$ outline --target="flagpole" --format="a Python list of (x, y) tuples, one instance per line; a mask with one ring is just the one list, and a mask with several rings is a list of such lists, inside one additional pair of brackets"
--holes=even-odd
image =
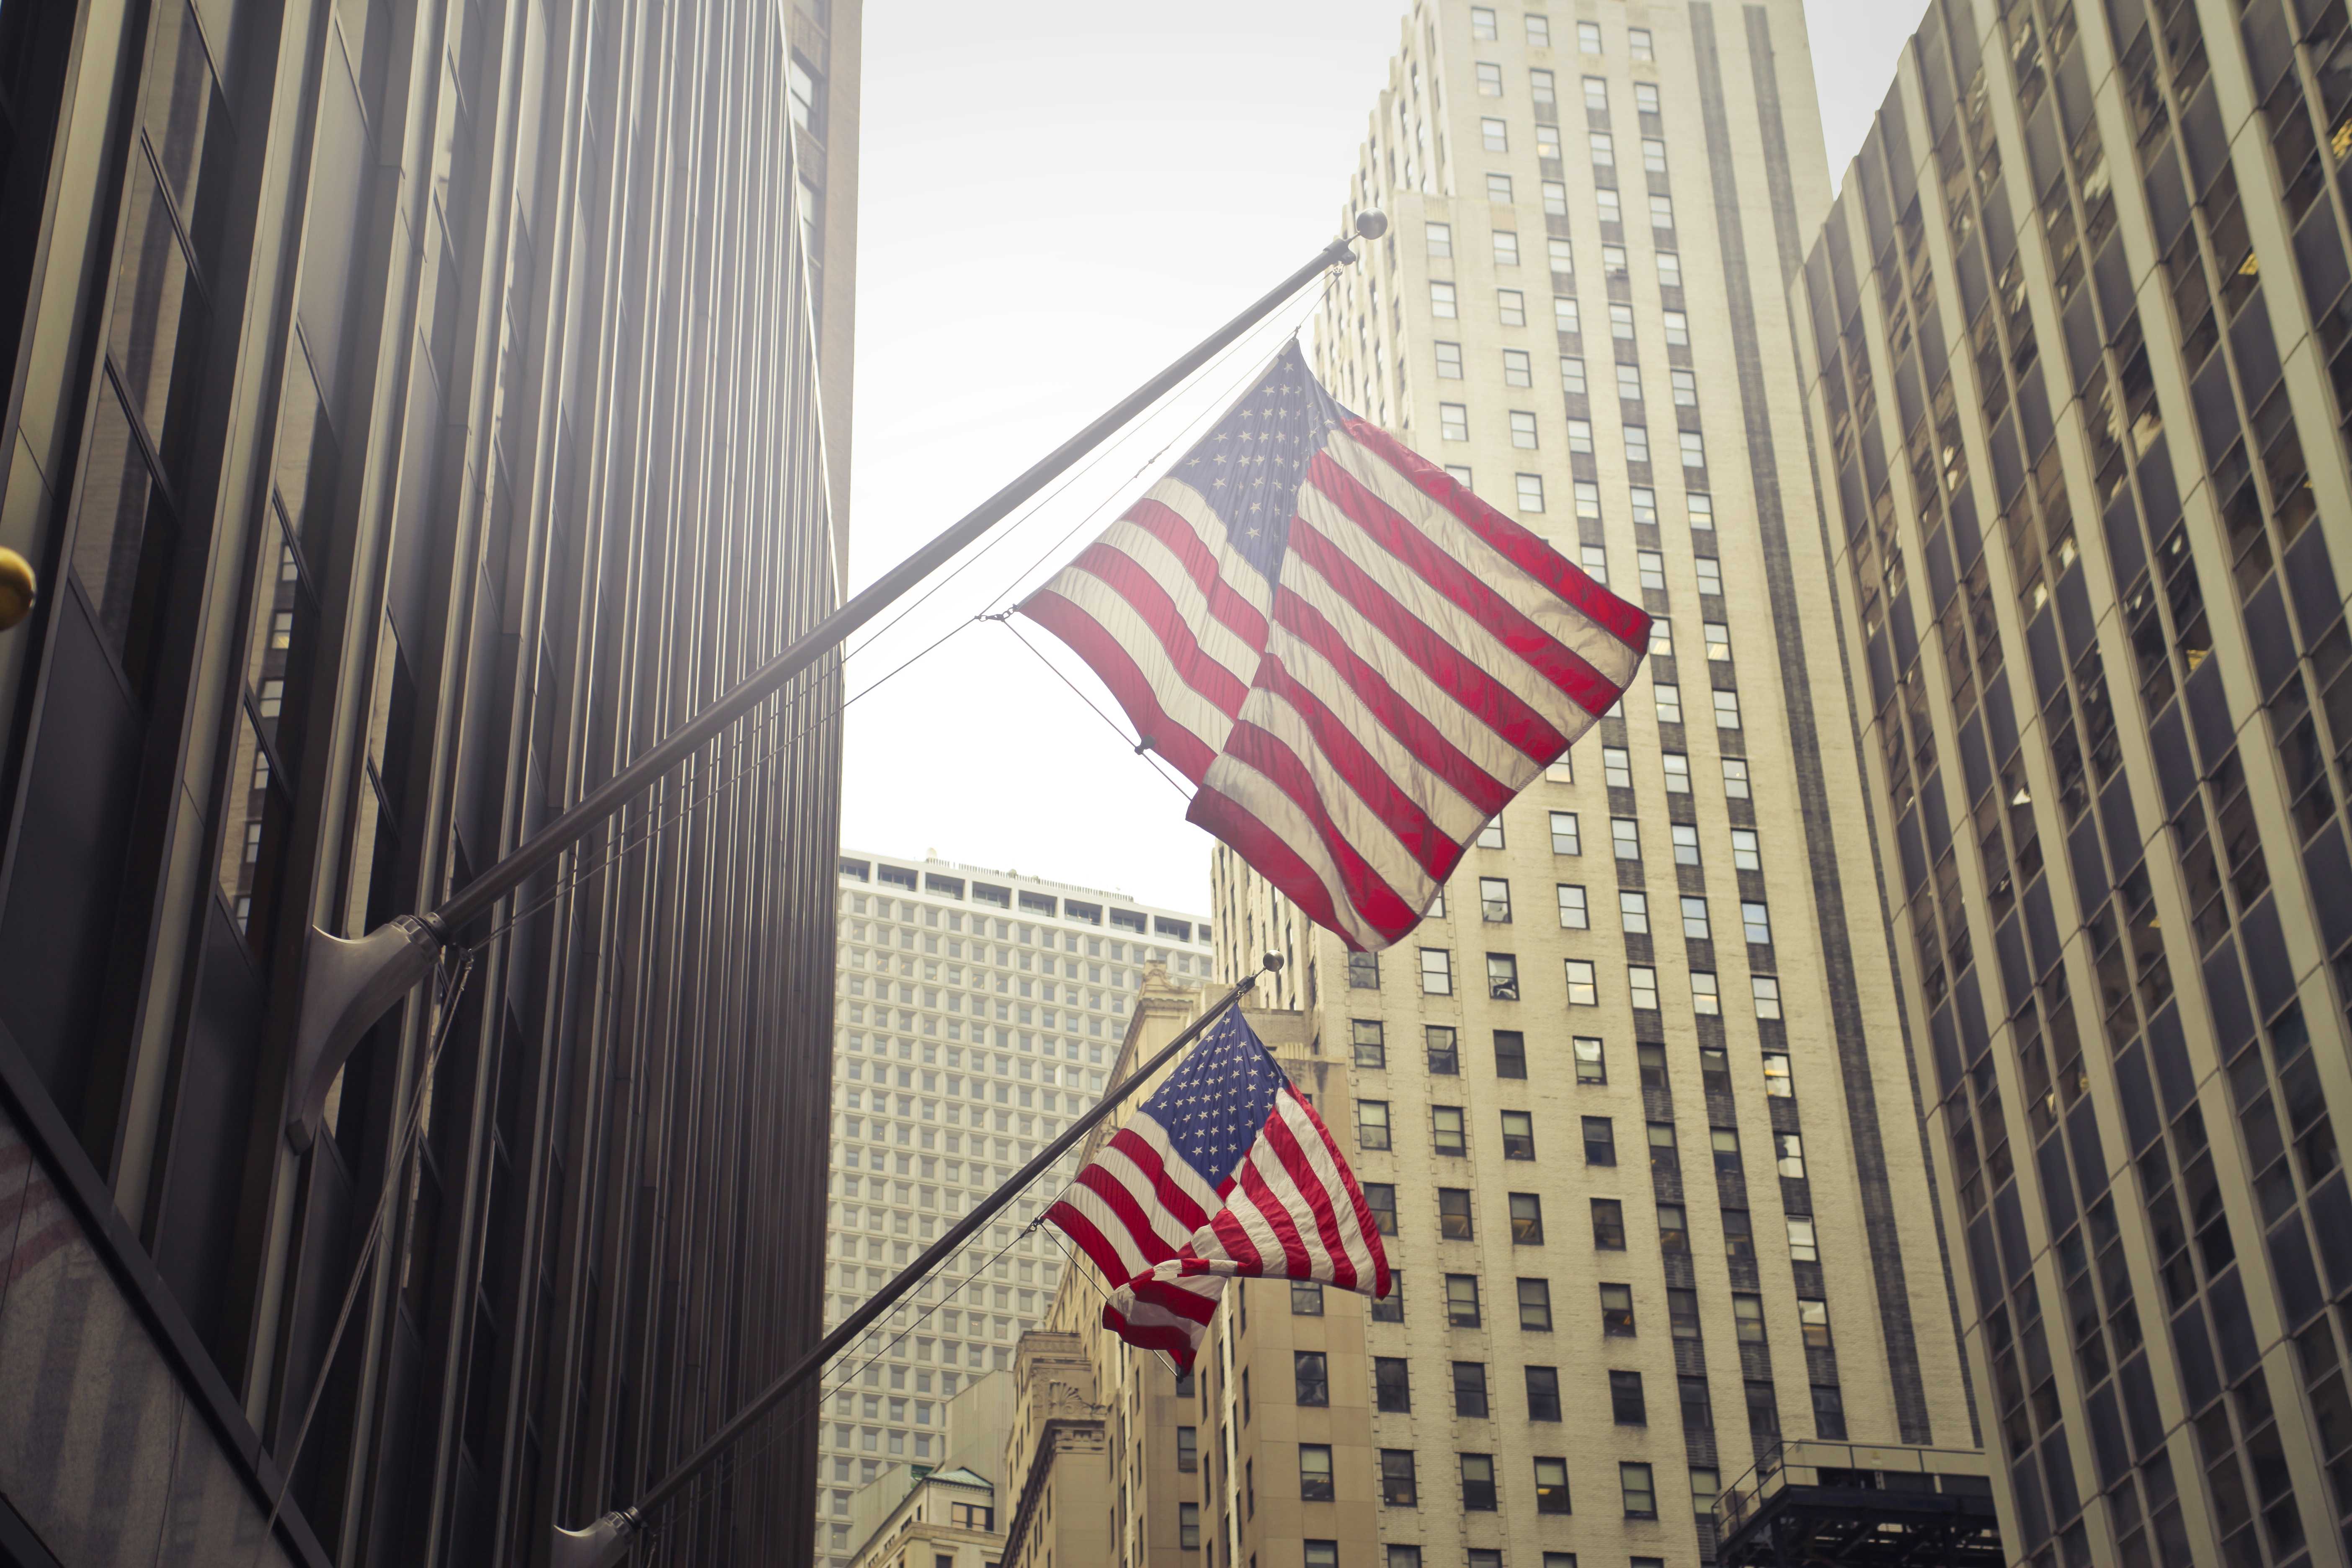
[(1230, 988), (1159, 1052), (1110, 1089), (1072, 1125), (923, 1252), (643, 1496), (637, 1502), (608, 1513), (577, 1532), (556, 1526), (550, 1562), (553, 1568), (606, 1568), (621, 1560), (653, 1510), (672, 1498), (777, 1404), (813, 1376), (1019, 1194), (1255, 987), (1259, 978), (1284, 967), (1280, 954), (1265, 953), (1258, 969)]
[(979, 538), (1106, 438), (1162, 397), (1324, 270), (1353, 262), (1353, 237), (1377, 239), (1388, 227), (1382, 214), (1366, 210), (1354, 219), (1354, 234), (1337, 238), (1280, 283), (865, 590), (854, 595), (789, 647), (427, 913), (401, 916), (357, 939), (341, 939), (313, 925), (307, 937), (291, 1077), (295, 1090), (287, 1112), (286, 1135), (294, 1149), (307, 1150), (316, 1134), (333, 1079), (367, 1030), (429, 973), (440, 952), (459, 931), (726, 728), (767, 700), (916, 584)]

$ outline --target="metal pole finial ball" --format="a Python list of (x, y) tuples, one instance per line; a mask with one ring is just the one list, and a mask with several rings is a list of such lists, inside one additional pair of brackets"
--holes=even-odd
[(1380, 239), (1387, 231), (1390, 224), (1384, 214), (1376, 210), (1367, 210), (1357, 214), (1354, 222), (1355, 232), (1361, 237), (1369, 241)]
[(33, 568), (23, 555), (12, 549), (0, 546), (0, 630), (14, 628), (26, 618), (37, 600), (37, 584)]

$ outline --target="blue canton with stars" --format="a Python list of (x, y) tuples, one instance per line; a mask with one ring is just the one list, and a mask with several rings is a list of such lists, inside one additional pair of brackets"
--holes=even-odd
[(1228, 1010), (1203, 1036), (1172, 1075), (1142, 1106), (1165, 1131), (1173, 1151), (1192, 1166), (1212, 1188), (1221, 1188), (1256, 1142), (1286, 1077), (1235, 1007)]
[(1305, 469), (1335, 427), (1352, 416), (1317, 382), (1295, 340), (1286, 346), (1264, 378), (1229, 407), (1217, 424), (1171, 472), (1198, 491), (1224, 525), (1232, 550), (1264, 575), (1270, 585), (1277, 581)]

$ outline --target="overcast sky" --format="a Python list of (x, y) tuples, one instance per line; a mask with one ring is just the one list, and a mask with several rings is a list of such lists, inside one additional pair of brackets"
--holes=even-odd
[[(1404, 10), (1381, 0), (1194, 0), (1182, 7), (1034, 0), (1017, 6), (869, 0), (865, 19), (852, 535), (852, 576), (861, 586), (971, 508), (1329, 240)], [(848, 710), (844, 843), (871, 849), (950, 858), (1111, 888), (1155, 903), (1205, 910), (1210, 839), (1184, 824), (1182, 796), (1003, 626), (970, 623), (1032, 585), (1100, 529), (1160, 466), (1191, 419), (1222, 403), (1307, 308), (1301, 304), (1206, 378), (1190, 402), (1134, 432), (898, 624), (853, 644), (848, 689), (862, 692), (940, 637), (949, 640)], [(1865, 132), (1925, 0), (1806, 0), (1829, 154), (1840, 174)], [(1040, 632), (1024, 635), (1090, 697), (1104, 700), (1089, 674)]]

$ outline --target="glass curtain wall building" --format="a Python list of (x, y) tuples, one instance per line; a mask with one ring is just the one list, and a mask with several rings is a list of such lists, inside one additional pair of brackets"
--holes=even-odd
[[(823, 342), (845, 342), (856, 5), (755, 1), (664, 8), (615, 0), (88, 0), (0, 11), (0, 355), (7, 365), (0, 539), (32, 560), (45, 590), (33, 618), (0, 637), (0, 1555), (79, 1565), (133, 1558), (367, 1564), (538, 1561), (551, 1528), (632, 1499), (821, 1331), (819, 1209), (827, 1110), (835, 864), (838, 672), (827, 666), (713, 746), (462, 938), (474, 962), (461, 994), (423, 987), (371, 1034), (333, 1087), (324, 1134), (299, 1154), (282, 1137), (306, 931), (356, 934), (466, 881), (833, 606), (843, 541), (827, 492)], [(675, 1550), (718, 1563), (810, 1538), (814, 1444), (806, 1405), (670, 1518)], [(803, 194), (826, 195), (821, 272), (802, 248), (818, 221)]]
[[(1160, 965), (1179, 984), (1200, 984), (1213, 963), (1209, 922), (1108, 891), (940, 860), (881, 858), (851, 848), (840, 857), (833, 1160), (825, 1304), (828, 1327), (862, 1304), (948, 1226), (995, 1189), (1098, 1098), (1119, 1055), (1147, 965)], [(1064, 1273), (1064, 1251), (1045, 1233), (1022, 1234), (1079, 1163), (1076, 1151), (831, 1368), (821, 1430), (819, 1551), (842, 1568), (860, 1543), (849, 1521), (856, 1490), (896, 1466), (934, 1466), (945, 1456), (945, 1402), (987, 1372), (1011, 1369), (1015, 1343), (1046, 1314)]]
[(2352, 1214), (2337, 1129), (2352, 1113), (2346, 1016), (2352, 876), (2343, 802), (2352, 786), (2352, 653), (2338, 555), (2351, 561), (2352, 255), (2352, 31), (2335, 0), (1933, 4), (1792, 295), (1816, 456), (1908, 1016), (1945, 1194), (2010, 1550), (2038, 1563), (2343, 1563), (2351, 1509)]

